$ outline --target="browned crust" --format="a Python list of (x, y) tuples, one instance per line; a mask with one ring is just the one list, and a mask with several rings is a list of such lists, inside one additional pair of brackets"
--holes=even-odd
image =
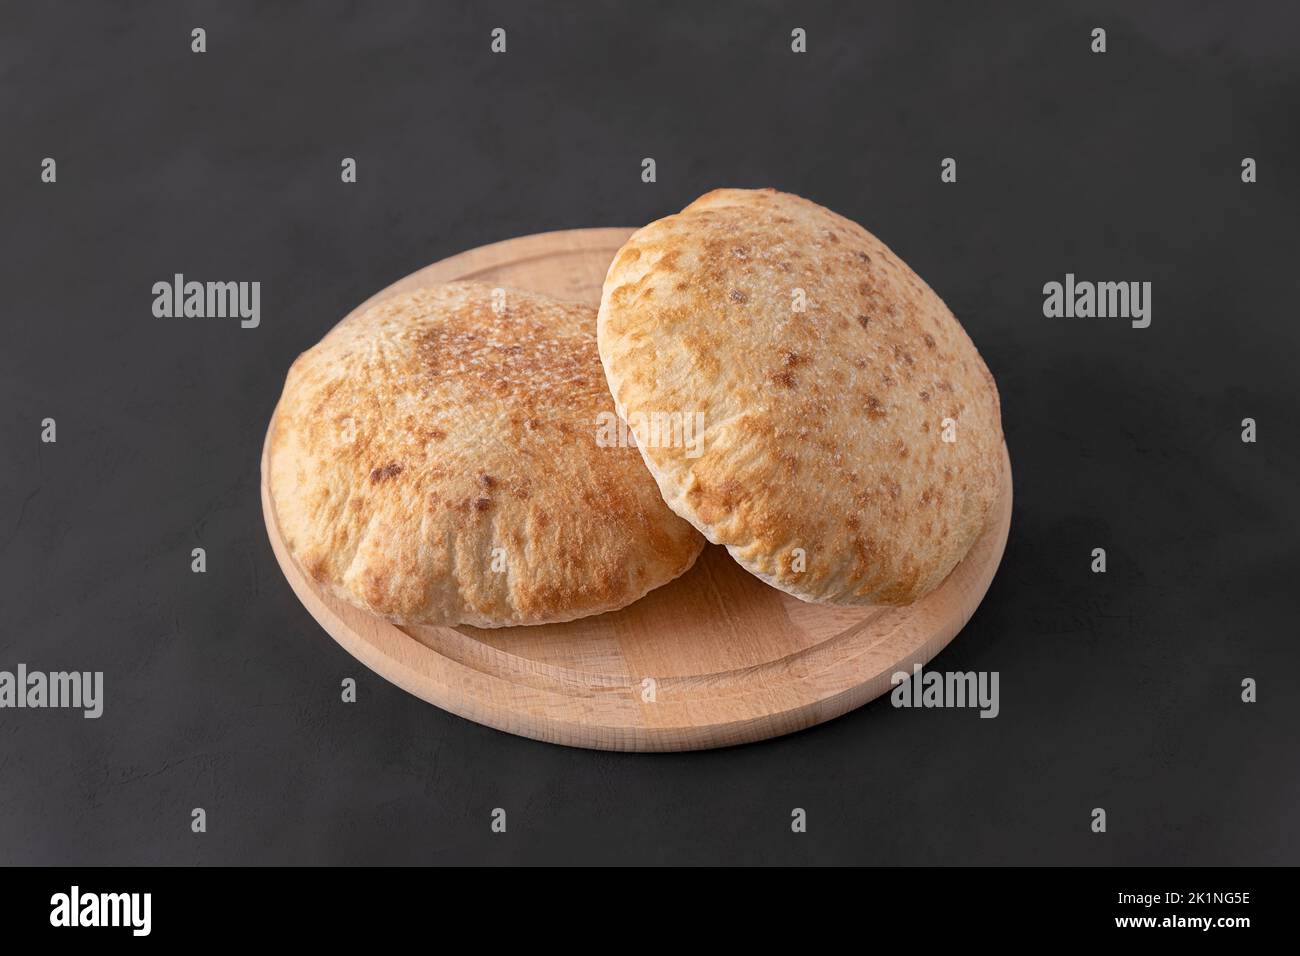
[[(939, 297), (903, 262), (864, 228), (806, 199), (770, 190), (719, 190), (708, 193), (682, 211), (635, 232), (611, 264), (603, 291), (597, 334), (606, 376), (621, 414), (702, 410), (707, 428), (703, 454), (692, 459), (682, 447), (646, 447), (641, 450), (669, 505), (763, 580), (807, 600), (834, 603), (909, 604), (936, 587), (971, 547), (986, 523), (1001, 481), (1002, 437), (997, 387), (974, 345)], [(945, 418), (955, 421), (956, 442), (943, 442)], [(807, 307), (795, 309), (799, 289)]]
[(634, 448), (604, 447), (597, 440), (597, 415), (613, 410), (595, 345), (593, 309), (517, 290), (505, 290), (505, 311), (494, 311), (491, 286), (455, 282), (391, 298), (342, 324), (293, 363), (277, 410), (271, 442), (270, 488), (282, 532), (294, 557), (314, 580), (354, 604), (400, 623), (510, 625), (568, 620), (623, 606), (688, 569), (703, 545), (698, 535), (665, 506)]

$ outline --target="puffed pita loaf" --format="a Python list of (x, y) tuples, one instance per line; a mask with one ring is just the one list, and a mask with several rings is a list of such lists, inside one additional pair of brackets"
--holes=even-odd
[(309, 576), (343, 599), (399, 623), (498, 626), (560, 622), (623, 607), (689, 569), (703, 546), (702, 537), (666, 507), (634, 447), (601, 440), (600, 416), (614, 413), (596, 348), (594, 309), (518, 290), (504, 290), (504, 310), (495, 311), (491, 286), (454, 282), (390, 298), (340, 324), (292, 365), (275, 416), (270, 449), (269, 486), (282, 534), (296, 560)]
[[(909, 604), (936, 588), (968, 551), (984, 528), (999, 489), (1004, 455), (997, 388), (974, 345), (940, 298), (903, 262), (864, 228), (806, 199), (770, 190), (719, 189), (635, 233), (612, 262), (604, 285), (597, 330), (601, 358), (618, 410), (636, 430), (642, 454), (668, 505), (765, 582), (807, 601), (837, 604)], [(647, 430), (653, 416), (703, 414), (703, 440), (693, 448)]]

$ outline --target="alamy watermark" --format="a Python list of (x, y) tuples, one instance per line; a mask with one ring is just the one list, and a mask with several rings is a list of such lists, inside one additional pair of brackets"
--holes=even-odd
[(1076, 279), (1074, 273), (1067, 273), (1064, 282), (1050, 281), (1043, 286), (1043, 313), (1045, 317), (1118, 318), (1130, 319), (1132, 328), (1146, 328), (1151, 325), (1152, 297), (1152, 283), (1148, 281), (1117, 282), (1111, 281), (1094, 282)]
[(896, 686), (891, 695), (891, 703), (898, 708), (980, 708), (980, 718), (996, 718), (1000, 712), (999, 691), (999, 671), (959, 672), (923, 671), (921, 664), (917, 663), (910, 674), (904, 671), (895, 672), (891, 677), (891, 684)]
[(613, 412), (602, 412), (596, 416), (596, 438), (598, 447), (684, 448), (686, 458), (699, 458), (703, 453), (705, 419), (704, 412), (637, 412), (629, 413), (626, 422)]
[(58, 928), (96, 927), (117, 927), (130, 928), (134, 936), (148, 936), (151, 931), (151, 892), (111, 893), (82, 892), (78, 885), (72, 885), (68, 893), (57, 893), (51, 896), (50, 926)]
[(170, 282), (160, 281), (153, 284), (153, 316), (161, 318), (179, 318), (184, 317), (213, 318), (239, 317), (242, 328), (257, 328), (260, 324), (260, 281), (212, 281), (206, 282), (186, 281), (183, 274), (177, 273)]
[(57, 708), (82, 709), (84, 718), (97, 720), (103, 713), (103, 672), (58, 671), (54, 672), (29, 671), (25, 663), (19, 663), (14, 671), (0, 670), (0, 708)]

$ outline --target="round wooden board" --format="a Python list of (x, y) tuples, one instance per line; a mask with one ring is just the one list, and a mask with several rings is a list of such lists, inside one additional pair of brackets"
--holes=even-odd
[[(795, 731), (836, 717), (890, 690), (892, 675), (931, 660), (967, 622), (987, 590), (1001, 559), (1008, 533), (1012, 499), (1010, 464), (989, 525), (968, 556), (933, 594), (906, 608), (845, 608), (807, 604), (770, 587), (741, 569), (721, 546), (708, 545), (691, 571), (625, 609), (565, 624), (493, 629), (467, 627), (398, 627), (322, 592), (295, 564), (281, 536), (267, 484), (267, 451), (261, 460), (264, 517), (274, 552), (295, 593), (313, 616), (350, 654), (384, 677), (418, 697), (461, 716), (512, 733), (573, 746), (616, 750), (669, 751), (717, 747), (755, 741)], [(426, 284), (469, 278), (597, 304), (608, 264), (632, 229), (602, 228), (537, 234), (477, 248), (424, 268), (371, 297), (359, 310), (387, 296)]]

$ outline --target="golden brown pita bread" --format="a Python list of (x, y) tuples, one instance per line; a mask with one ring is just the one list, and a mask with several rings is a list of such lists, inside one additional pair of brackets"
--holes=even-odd
[[(615, 258), (607, 274), (598, 321), (599, 350), (616, 404), (641, 441), (643, 456), (669, 506), (763, 580), (806, 601), (844, 604), (913, 602), (940, 584), (982, 532), (1000, 486), (1003, 456), (998, 393), (992, 377), (971, 341), (939, 297), (881, 242), (856, 224), (806, 199), (769, 190), (721, 189), (636, 232)], [(693, 449), (645, 432), (656, 416), (703, 414), (704, 437)]]
[(689, 569), (703, 545), (699, 535), (666, 507), (634, 447), (609, 447), (598, 442), (600, 416), (614, 413), (595, 345), (595, 310), (516, 290), (503, 290), (505, 308), (497, 314), (489, 286), (457, 283), (401, 294), (345, 321), (293, 363), (276, 413), (270, 447), (270, 489), (282, 533), (295, 558), (310, 577), (344, 599), (402, 624), (467, 624), (485, 627), (565, 621), (624, 606)]

